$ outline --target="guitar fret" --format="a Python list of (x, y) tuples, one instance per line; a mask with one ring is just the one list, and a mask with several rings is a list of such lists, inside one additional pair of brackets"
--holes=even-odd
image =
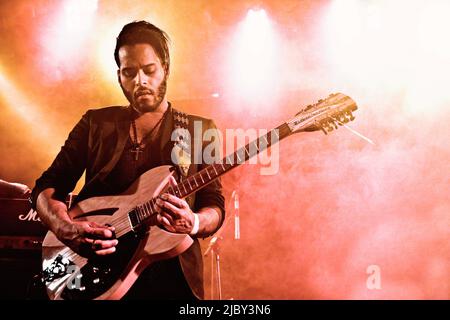
[(244, 148), (245, 152), (250, 159), (250, 155), (249, 152), (245, 146)]
[(262, 138), (264, 138), (266, 145), (269, 145), (269, 143), (266, 137), (266, 135), (263, 135)]
[(192, 185), (191, 185), (188, 177), (186, 180), (188, 183), (191, 190), (193, 190)]
[(143, 218), (147, 217), (149, 215), (149, 211), (147, 205), (147, 203), (144, 203), (143, 206), (144, 211), (143, 214)]
[(181, 195), (181, 191), (179, 187), (179, 184), (178, 186), (177, 184), (176, 189), (178, 192), (178, 194), (176, 191), (176, 195), (179, 194), (177, 195)]
[(139, 206), (137, 207), (138, 211), (137, 209), (138, 216), (138, 220), (139, 222), (142, 221), (142, 208)]
[(149, 201), (151, 202), (149, 202), (151, 214), (155, 214), (153, 213), (157, 211), (156, 210), (154, 206), (156, 206), (156, 202), (155, 204), (153, 199), (151, 200)]
[(141, 220), (143, 220), (145, 216), (145, 206), (144, 204), (140, 206), (140, 215), (139, 215)]
[(147, 213), (146, 204), (144, 203), (141, 207), (142, 209), (140, 219), (141, 217), (141, 221), (145, 219), (147, 217)]
[[(271, 140), (274, 136), (269, 137), (269, 133), (267, 133), (234, 152), (225, 157), (219, 162), (208, 165), (198, 172), (188, 177), (175, 186), (168, 185), (167, 192), (180, 198), (184, 197), (191, 193), (200, 189), (205, 185), (215, 179), (222, 174), (238, 166), (268, 147), (272, 144)], [(161, 211), (157, 203), (157, 198), (153, 198), (141, 205), (137, 205), (133, 210), (128, 213), (128, 218), (130, 226), (133, 231), (149, 217)], [(290, 129), (286, 123), (271, 131), (271, 135), (275, 134), (279, 138), (285, 138), (291, 134)], [(208, 172), (212, 166), (212, 172)], [(203, 176), (206, 171), (207, 177)], [(273, 143), (278, 142), (274, 140)], [(277, 132), (279, 130), (280, 134)]]
[(276, 129), (275, 129), (270, 132), (274, 132), (279, 140), (279, 134), (278, 134)]
[(139, 208), (137, 205), (134, 211), (135, 214), (134, 215), (135, 219), (136, 217), (137, 222), (140, 222), (139, 209)]
[(195, 175), (192, 175), (192, 179), (193, 179), (196, 186), (197, 188), (199, 186), (195, 178)]

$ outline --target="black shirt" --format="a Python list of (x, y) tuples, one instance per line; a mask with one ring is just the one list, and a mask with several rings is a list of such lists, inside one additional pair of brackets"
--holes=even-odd
[[(195, 299), (183, 275), (178, 257), (174, 258), (153, 262), (139, 277), (134, 284), (122, 299)], [(129, 136), (121, 156), (114, 168), (105, 180), (106, 184), (115, 192), (123, 192), (141, 175), (147, 171), (162, 164), (159, 148), (160, 140), (160, 128), (153, 139), (150, 137), (144, 137), (145, 146), (141, 146), (141, 151), (136, 160), (136, 155), (133, 151), (136, 147)]]

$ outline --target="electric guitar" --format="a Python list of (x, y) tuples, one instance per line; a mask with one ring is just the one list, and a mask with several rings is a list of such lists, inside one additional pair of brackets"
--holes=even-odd
[(76, 253), (59, 241), (53, 233), (49, 231), (44, 239), (43, 248), (42, 274), (49, 298), (53, 300), (119, 299), (123, 297), (145, 268), (157, 260), (175, 257), (189, 248), (193, 241), (189, 235), (170, 233), (156, 226), (149, 226), (148, 222), (153, 215), (157, 214), (156, 199), (162, 192), (168, 192), (180, 198), (185, 198), (280, 140), (294, 133), (321, 129), (325, 134), (354, 119), (352, 111), (358, 110), (356, 104), (349, 96), (337, 93), (306, 107), (298, 113), (293, 118), (224, 158), (221, 162), (212, 164), (179, 182), (175, 188), (168, 185), (169, 177), (174, 174), (171, 166), (162, 166), (154, 168), (144, 173), (123, 193), (118, 195), (94, 197), (79, 202), (68, 211), (73, 220), (82, 220), (93, 221), (101, 225), (115, 226), (115, 235), (119, 240), (115, 253), (102, 257), (86, 258)]

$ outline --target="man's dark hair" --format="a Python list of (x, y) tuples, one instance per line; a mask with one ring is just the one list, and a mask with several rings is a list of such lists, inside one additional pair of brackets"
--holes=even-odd
[(169, 37), (165, 32), (154, 25), (146, 21), (133, 21), (133, 22), (126, 24), (122, 29), (117, 38), (114, 56), (117, 66), (120, 67), (120, 62), (118, 53), (120, 48), (125, 45), (132, 45), (146, 43), (152, 46), (167, 74), (169, 73), (170, 61), (169, 49), (168, 47)]

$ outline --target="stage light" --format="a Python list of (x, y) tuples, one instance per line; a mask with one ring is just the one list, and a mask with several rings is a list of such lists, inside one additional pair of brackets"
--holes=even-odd
[[(120, 31), (120, 28), (111, 28), (108, 23), (108, 28), (102, 31), (102, 35), (99, 39), (97, 47), (97, 59), (100, 67), (102, 71), (102, 75), (108, 83), (109, 82), (112, 86), (117, 86), (117, 71), (118, 67), (114, 59), (113, 55), (115, 47), (115, 40)], [(112, 22), (111, 25), (115, 25)]]
[[(369, 90), (377, 90), (386, 94), (397, 94), (400, 90), (405, 98), (405, 112), (410, 113), (439, 112), (445, 102), (449, 101), (447, 86), (450, 69), (450, 45), (446, 39), (450, 24), (446, 16), (450, 9), (449, 1), (435, 1), (431, 2), (418, 0), (404, 1), (373, 1), (335, 0), (330, 5), (324, 19), (324, 37), (325, 43), (324, 58), (329, 61), (332, 69), (330, 73), (338, 83), (361, 84)], [(432, 98), (435, 107), (430, 110), (425, 107), (430, 104)], [(434, 95), (429, 95), (430, 89)]]
[(50, 133), (47, 126), (34, 126), (38, 124), (46, 123), (43, 118), (41, 114), (36, 110), (38, 110), (37, 106), (33, 105), (27, 97), (19, 91), (15, 85), (11, 82), (2, 70), (0, 70), (0, 96), (4, 103), (3, 104), (10, 107), (13, 111), (19, 115), (24, 121), (28, 123), (27, 125), (33, 125), (30, 127), (36, 128), (36, 134), (42, 137), (47, 138), (51, 137)]
[(45, 79), (49, 81), (58, 81), (70, 76), (77, 72), (80, 66), (83, 66), (82, 59), (88, 54), (85, 44), (88, 40), (97, 9), (98, 5), (98, 0), (63, 0), (56, 9), (54, 14), (47, 22), (41, 33), (41, 42), (43, 49), (40, 56), (39, 64), (43, 71), (46, 75)]
[(276, 81), (278, 59), (276, 50), (277, 48), (275, 35), (269, 17), (264, 9), (250, 9), (245, 18), (237, 28), (230, 54), (231, 58), (231, 67), (228, 73), (230, 76), (230, 86), (235, 94), (241, 98), (245, 98), (252, 101), (266, 99), (274, 94), (274, 88)]
[(450, 20), (447, 18), (450, 11), (450, 3), (447, 1), (433, 1), (427, 3), (426, 7), (424, 7), (419, 21), (418, 20), (419, 43), (424, 53), (432, 55), (441, 63), (443, 59), (448, 63), (450, 56), (450, 43), (446, 40), (448, 36), (448, 32), (450, 29)]

